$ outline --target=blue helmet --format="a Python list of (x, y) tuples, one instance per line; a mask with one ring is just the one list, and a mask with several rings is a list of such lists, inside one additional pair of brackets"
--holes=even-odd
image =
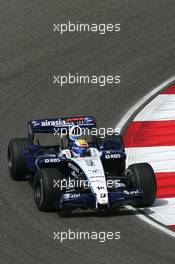
[(87, 144), (86, 140), (82, 139), (78, 139), (74, 141), (72, 145), (72, 151), (78, 155), (80, 155), (85, 154), (83, 153), (87, 150), (88, 146), (88, 142)]
[(81, 137), (78, 135), (69, 135), (70, 140), (73, 141), (77, 140)]

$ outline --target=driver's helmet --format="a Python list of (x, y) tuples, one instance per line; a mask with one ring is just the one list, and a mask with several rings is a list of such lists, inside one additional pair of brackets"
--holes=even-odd
[(85, 141), (87, 140), (82, 139), (78, 139), (74, 141), (72, 145), (72, 149), (73, 153), (76, 153), (74, 154), (80, 156), (83, 155), (86, 151), (88, 147), (89, 147), (87, 142)]
[(69, 139), (72, 141), (73, 141), (77, 140), (81, 138), (81, 135), (69, 135)]

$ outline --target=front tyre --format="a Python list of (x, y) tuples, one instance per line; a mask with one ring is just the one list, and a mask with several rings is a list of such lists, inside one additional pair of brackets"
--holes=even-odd
[(34, 180), (34, 200), (39, 210), (44, 211), (55, 211), (59, 210), (59, 206), (61, 195), (61, 188), (58, 186), (61, 186), (61, 175), (59, 170), (55, 168), (43, 168), (36, 173)]
[(146, 163), (136, 163), (138, 164), (134, 164), (130, 165), (126, 171), (126, 175), (128, 178), (129, 184), (129, 188), (138, 189), (138, 188), (142, 189), (144, 193), (143, 195), (143, 199), (142, 201), (138, 201), (133, 205), (138, 206), (151, 206), (154, 202), (156, 198), (156, 191), (157, 187), (156, 184), (156, 180), (154, 172), (150, 164)]

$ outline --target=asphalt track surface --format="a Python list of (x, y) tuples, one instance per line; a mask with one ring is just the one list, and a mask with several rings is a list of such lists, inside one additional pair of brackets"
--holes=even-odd
[[(10, 180), (7, 169), (6, 151), (8, 140), (12, 137), (24, 136), (26, 132), (26, 121), (33, 118), (42, 118), (63, 115), (96, 114), (100, 126), (115, 126), (125, 112), (139, 99), (154, 87), (175, 73), (174, 59), (175, 55), (175, 21), (174, 17), (175, 5), (175, 0), (139, 0), (103, 1), (74, 0), (54, 1), (0, 0), (0, 37), (0, 140), (1, 144), (0, 167), (0, 264), (23, 263), (27, 264), (32, 263), (43, 264), (50, 263), (112, 263), (116, 262), (125, 263), (157, 263), (161, 264), (174, 262), (174, 240), (143, 222), (129, 211), (124, 211), (114, 216), (101, 216), (92, 212), (88, 213), (80, 212), (73, 216), (64, 217), (54, 213), (43, 213), (38, 211), (33, 202), (32, 189), (28, 183), (24, 182), (17, 183)], [(79, 87), (67, 85), (63, 88), (52, 85), (52, 74), (64, 74), (68, 72), (86, 74), (121, 74), (121, 85), (101, 87), (88, 85)], [(120, 33), (110, 33), (103, 35), (88, 33), (82, 33), (66, 34), (61, 37), (52, 32), (52, 24), (78, 20), (82, 22), (93, 23), (121, 23), (122, 29)], [(100, 243), (96, 241), (66, 241), (62, 244), (58, 241), (53, 239), (53, 232), (64, 231), (69, 229), (85, 231), (121, 231), (121, 239)]]

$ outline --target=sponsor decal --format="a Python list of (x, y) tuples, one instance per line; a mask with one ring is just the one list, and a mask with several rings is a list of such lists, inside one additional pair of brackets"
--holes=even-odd
[(72, 169), (71, 174), (73, 177), (78, 177), (78, 174), (74, 171)]
[(62, 119), (60, 118), (56, 120), (47, 120), (47, 119), (39, 121), (33, 120), (32, 123), (34, 127), (38, 126), (47, 127), (58, 127), (62, 125), (74, 126), (76, 122), (77, 126), (79, 124), (86, 124), (93, 123), (93, 120), (89, 118), (74, 118)]
[(98, 186), (97, 189), (100, 190), (105, 190), (105, 187), (103, 186)]
[(87, 165), (92, 167), (96, 165), (95, 164), (92, 160), (85, 160), (85, 161)]
[(68, 167), (70, 168), (79, 174), (80, 170), (75, 166), (71, 163), (68, 163)]
[(91, 180), (93, 178), (99, 179), (100, 178), (106, 178), (104, 176), (94, 175), (90, 176), (92, 175), (89, 176)]
[(34, 121), (32, 121), (33, 126), (35, 127), (40, 125), (40, 122)]
[(136, 194), (141, 193), (137, 190), (133, 191), (130, 191), (131, 196), (132, 194)]
[(60, 162), (60, 159), (58, 158), (47, 158), (49, 159), (44, 159), (44, 162), (47, 163), (56, 163)]
[(48, 120), (50, 121), (47, 120), (41, 121), (41, 126), (48, 127), (48, 126), (51, 127), (49, 126), (56, 127), (62, 125), (74, 125), (74, 123), (72, 122), (67, 122), (64, 120), (59, 119), (57, 120)]
[(64, 194), (64, 196), (63, 196), (65, 200), (75, 199), (80, 197), (80, 194), (71, 194), (67, 193), (69, 194)]
[(121, 158), (121, 155), (119, 154), (107, 154), (106, 156), (105, 154), (105, 159), (116, 159)]
[(101, 193), (100, 196), (100, 198), (102, 198), (106, 197), (106, 193)]
[(99, 169), (88, 169), (88, 172), (89, 174), (96, 173), (102, 174), (103, 172)]

